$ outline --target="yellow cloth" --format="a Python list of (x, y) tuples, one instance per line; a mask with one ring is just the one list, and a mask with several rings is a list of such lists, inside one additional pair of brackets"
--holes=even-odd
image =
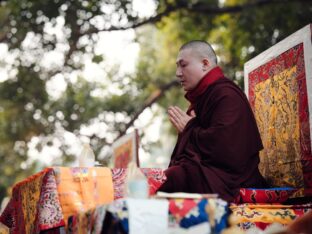
[(69, 216), (92, 209), (93, 209), (98, 205), (110, 203), (114, 200), (113, 183), (111, 171), (109, 168), (100, 167), (84, 168), (77, 168), (57, 167), (53, 167), (54, 171), (56, 180), (59, 197), (66, 225)]
[(275, 204), (277, 205), (255, 204), (246, 204), (242, 205), (231, 205), (230, 208), (232, 211), (235, 218), (235, 224), (247, 222), (252, 222), (273, 223), (288, 224), (294, 220), (297, 216), (294, 210), (291, 205), (283, 205)]
[(14, 188), (15, 192), (20, 194), (19, 198), (21, 202), (22, 213), (24, 214), (25, 233), (34, 233), (38, 230), (35, 224), (35, 219), (36, 221), (38, 217), (38, 210), (37, 209), (40, 198), (41, 187), (43, 178), (46, 174), (46, 170), (45, 170), (35, 174), (21, 182), (17, 184)]
[(4, 225), (5, 224), (0, 223), (0, 234), (9, 234), (10, 233), (9, 228)]

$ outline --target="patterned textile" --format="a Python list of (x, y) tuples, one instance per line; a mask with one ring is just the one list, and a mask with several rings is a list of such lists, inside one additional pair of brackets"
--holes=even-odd
[(273, 188), (261, 189), (245, 188), (241, 188), (240, 191), (238, 198), (237, 198), (235, 203), (282, 203), (286, 201), (293, 193), (297, 191), (297, 189), (289, 188), (284, 187), (286, 188)]
[(69, 216), (95, 208), (97, 205), (106, 204), (112, 202), (114, 197), (113, 192), (113, 186), (111, 170), (108, 168), (101, 167), (87, 168), (74, 168), (56, 167), (54, 171), (60, 203), (61, 205), (65, 221), (66, 223)]
[(110, 168), (66, 168), (56, 167), (54, 168), (48, 168), (28, 178), (14, 186), (11, 199), (1, 216), (0, 221), (10, 228), (12, 233), (38, 233), (44, 230), (51, 231), (51, 233), (64, 233), (64, 229), (58, 227), (64, 226), (68, 216), (79, 212), (94, 208), (99, 204), (107, 203), (113, 201), (113, 186), (111, 172)]
[(128, 210), (127, 203), (125, 199), (118, 199), (120, 200), (116, 200), (108, 206), (107, 211), (109, 213), (110, 213), (115, 221), (120, 224), (119, 227), (123, 232), (128, 233), (129, 231), (128, 214), (129, 216)]
[(62, 227), (53, 228), (45, 230), (40, 231), (40, 234), (66, 234), (66, 231), (65, 226), (60, 226)]
[[(213, 224), (214, 229), (216, 233), (220, 233), (226, 226), (228, 214), (227, 202), (219, 199), (203, 199), (199, 200), (187, 199), (169, 199), (169, 226), (175, 226), (177, 225), (182, 228), (189, 228), (195, 225), (205, 222), (210, 221), (210, 224)], [(118, 217), (122, 225), (124, 232), (128, 233), (129, 229), (128, 224), (128, 211), (126, 203), (122, 200), (118, 204), (114, 204), (112, 209), (110, 206), (110, 211)], [(213, 205), (214, 214), (211, 214), (213, 220), (212, 222), (206, 212), (207, 204), (209, 204), (209, 200), (212, 207)]]
[(68, 220), (68, 226), (67, 233), (74, 234), (84, 234), (86, 233), (99, 234), (101, 233), (104, 220), (106, 212), (106, 206), (104, 205), (102, 206), (98, 206), (97, 208), (90, 210), (86, 212), (80, 212), (78, 215), (70, 216)]
[[(165, 174), (162, 169), (154, 168), (140, 168), (147, 178), (148, 179), (149, 189), (149, 194), (151, 195), (155, 194), (158, 188), (166, 181), (166, 177)], [(114, 190), (114, 200), (119, 199), (124, 197), (124, 189), (126, 178), (127, 173), (127, 169), (123, 168), (113, 168), (112, 171), (113, 182)]]
[(296, 218), (301, 216), (307, 212), (312, 209), (312, 203), (308, 203), (303, 205), (289, 205), (271, 204), (273, 205), (267, 204), (247, 204), (235, 205), (233, 204), (229, 207), (232, 211), (235, 218), (235, 223), (242, 229), (246, 230), (250, 228), (255, 226), (259, 228), (264, 229), (268, 226), (273, 223), (279, 223), (285, 225), (289, 224), (291, 222)]
[(58, 195), (57, 190), (56, 180), (55, 179), (54, 172), (52, 169), (48, 171), (43, 179), (41, 194), (40, 200), (39, 203), (39, 224), (40, 230), (44, 230), (51, 229), (57, 227), (64, 226), (65, 224), (61, 206)]
[[(129, 229), (128, 228), (128, 211), (126, 205), (126, 200), (119, 199), (108, 205), (99, 206), (95, 209), (86, 212), (82, 212), (76, 215), (70, 216), (68, 220), (68, 228), (67, 233), (72, 234), (79, 234), (90, 233), (94, 234), (105, 233), (120, 233), (117, 231), (128, 233)], [(102, 229), (108, 230), (112, 229), (113, 226), (113, 229), (119, 229), (114, 232), (106, 232)]]
[(263, 175), (273, 186), (280, 187), (289, 187), (302, 188), (293, 196), (302, 196), (304, 187), (304, 195), (312, 195), (312, 160), (310, 134), (309, 111), (305, 69), (304, 52), (303, 42), (299, 44), (277, 56), (273, 59), (257, 68), (248, 74), (248, 81), (249, 99), (255, 115), (263, 142), (265, 148), (260, 153), (260, 157), (261, 161), (259, 167)]
[(209, 222), (211, 228), (214, 232), (212, 233), (220, 233), (227, 225), (228, 211), (228, 207), (226, 202), (220, 199), (169, 199), (169, 214), (174, 218), (171, 221), (171, 225), (179, 224), (178, 225), (183, 228), (189, 228), (196, 225), (200, 224), (204, 222)]
[(39, 208), (42, 183), (46, 174), (50, 169), (46, 169), (36, 174), (17, 184), (13, 188), (12, 197), (9, 203), (0, 218), (0, 221), (8, 227), (10, 228), (11, 233), (17, 233), (15, 234), (24, 233), (39, 233), (40, 229), (39, 224), (39, 215), (38, 208)]
[[(227, 220), (229, 212), (228, 207), (226, 202), (220, 199), (201, 199), (197, 200), (191, 199), (169, 199), (169, 226), (178, 226), (185, 229), (189, 228), (201, 223), (208, 221), (215, 234), (221, 233), (221, 231), (225, 229), (227, 225)], [(128, 213), (127, 200), (125, 199), (119, 199), (106, 206), (99, 207), (102, 209), (106, 209), (104, 221), (109, 218), (110, 221), (104, 224), (103, 228), (110, 229), (114, 229), (116, 233), (129, 233)], [(94, 220), (92, 211), (88, 211), (83, 214), (76, 215), (69, 218), (68, 223), (69, 228), (67, 233), (99, 233), (94, 231), (93, 223), (92, 220)], [(104, 220), (102, 215), (100, 220)], [(211, 207), (210, 211), (208, 207)]]
[[(63, 228), (57, 228), (65, 226), (68, 216), (86, 211), (94, 208), (99, 205), (111, 202), (115, 199), (123, 197), (123, 187), (126, 176), (126, 169), (92, 168), (73, 168), (55, 167), (53, 168), (48, 168), (34, 175), (15, 185), (12, 192), (13, 196), (3, 213), (1, 214), (0, 221), (10, 228), (12, 233), (38, 233), (46, 230), (46, 233), (50, 232), (64, 232)], [(159, 187), (166, 179), (165, 175), (161, 169), (142, 169), (143, 173), (147, 176), (150, 188), (150, 194), (154, 194)]]

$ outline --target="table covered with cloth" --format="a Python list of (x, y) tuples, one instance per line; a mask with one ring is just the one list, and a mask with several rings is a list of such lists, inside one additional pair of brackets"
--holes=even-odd
[[(186, 233), (187, 229), (190, 233), (212, 233), (219, 234), (227, 227), (227, 223), (229, 212), (227, 203), (220, 199), (214, 198), (204, 199), (168, 199), (169, 206), (168, 211), (168, 222), (167, 233)], [(127, 199), (119, 199), (109, 205), (99, 206), (86, 212), (80, 212), (79, 214), (69, 217), (68, 224), (68, 233), (72, 234), (87, 233), (130, 233), (130, 227), (129, 223), (130, 219), (129, 214), (130, 208), (128, 204), (129, 200)], [(148, 210), (144, 210), (144, 214), (148, 215)], [(144, 222), (143, 217), (141, 217), (139, 221)], [(132, 215), (140, 215), (140, 213), (136, 214), (133, 211)]]
[[(51, 167), (37, 173), (18, 183), (13, 187), (11, 199), (0, 217), (0, 221), (8, 227), (11, 233), (60, 233), (64, 232), (68, 217), (75, 214), (94, 208), (98, 205), (111, 203), (115, 199), (123, 197), (124, 186), (127, 170), (125, 169), (113, 169), (101, 167), (85, 168)], [(154, 193), (166, 179), (162, 169), (141, 169), (147, 178), (149, 184), (150, 194)]]

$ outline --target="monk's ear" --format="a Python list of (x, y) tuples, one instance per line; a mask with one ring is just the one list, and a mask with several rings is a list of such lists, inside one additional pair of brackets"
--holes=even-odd
[(205, 57), (202, 61), (203, 71), (209, 70), (208, 69), (210, 65), (210, 63), (208, 59), (206, 58)]

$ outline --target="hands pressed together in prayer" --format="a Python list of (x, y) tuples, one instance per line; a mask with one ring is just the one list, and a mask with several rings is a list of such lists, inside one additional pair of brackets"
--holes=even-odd
[(191, 119), (195, 117), (195, 114), (193, 110), (190, 115), (187, 114), (178, 107), (176, 106), (170, 106), (168, 109), (168, 113), (170, 122), (171, 122), (178, 131), (180, 134)]

